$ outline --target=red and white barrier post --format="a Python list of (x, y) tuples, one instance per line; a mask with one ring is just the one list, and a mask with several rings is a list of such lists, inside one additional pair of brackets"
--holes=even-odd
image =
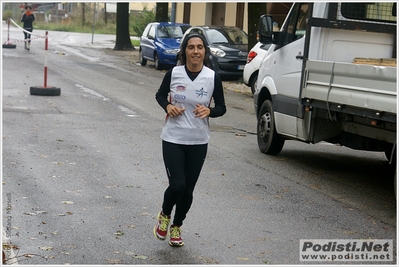
[(44, 86), (46, 89), (47, 85), (47, 59), (48, 43), (48, 31), (46, 31), (45, 38), (45, 56), (44, 73)]
[(16, 45), (11, 43), (10, 40), (9, 36), (10, 28), (11, 19), (10, 18), (6, 21), (8, 21), (8, 29), (7, 38), (7, 42), (4, 43), (2, 47), (5, 48), (16, 48)]
[(61, 89), (57, 87), (49, 86), (47, 84), (47, 64), (48, 44), (48, 31), (46, 31), (45, 38), (45, 54), (44, 73), (44, 86), (36, 86), (30, 87), (30, 94), (33, 95), (38, 95), (53, 96), (57, 96), (61, 94)]

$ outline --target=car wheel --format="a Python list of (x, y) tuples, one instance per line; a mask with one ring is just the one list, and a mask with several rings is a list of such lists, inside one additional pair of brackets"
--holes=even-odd
[(154, 61), (155, 69), (160, 70), (162, 69), (162, 66), (160, 62), (159, 61), (158, 55), (155, 53), (154, 56)]
[(275, 127), (274, 112), (271, 100), (266, 100), (262, 105), (258, 118), (257, 127), (257, 136), (258, 146), (261, 152), (267, 154), (273, 155), (277, 155), (282, 149), (284, 145), (285, 140), (276, 131)]
[(255, 93), (258, 79), (258, 73), (255, 73), (252, 78), (251, 81), (250, 85), (252, 93), (253, 94)]
[(147, 61), (143, 56), (142, 50), (140, 48), (139, 53), (140, 62), (141, 66), (145, 66), (147, 62)]

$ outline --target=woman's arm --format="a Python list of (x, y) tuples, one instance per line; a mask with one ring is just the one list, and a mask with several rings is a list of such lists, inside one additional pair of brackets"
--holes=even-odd
[(166, 73), (160, 86), (155, 96), (156, 99), (159, 105), (167, 112), (166, 106), (171, 103), (169, 101), (168, 99), (168, 96), (170, 92), (171, 73), (172, 73), (173, 68)]
[(215, 75), (214, 88), (213, 97), (215, 105), (214, 107), (210, 108), (210, 112), (209, 117), (213, 118), (221, 116), (225, 114), (226, 112), (226, 107), (225, 103), (223, 87), (222, 82), (220, 77), (216, 72)]

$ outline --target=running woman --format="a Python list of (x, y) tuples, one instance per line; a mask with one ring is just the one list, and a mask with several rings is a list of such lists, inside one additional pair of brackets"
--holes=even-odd
[[(24, 31), (25, 49), (30, 50), (31, 36), (31, 34), (30, 33), (33, 31), (33, 21), (35, 21), (35, 17), (33, 13), (31, 12), (32, 8), (30, 6), (26, 6), (25, 8), (25, 12), (22, 17), (21, 20), (22, 23), (23, 21), (23, 27), (25, 31)], [(30, 32), (29, 34), (26, 31)]]
[[(157, 217), (157, 222), (153, 230), (154, 234), (158, 239), (165, 240), (169, 232), (170, 237), (169, 246), (184, 246), (181, 234), (181, 227), (193, 201), (193, 192), (207, 154), (207, 148), (210, 135), (209, 122), (209, 117), (214, 118), (224, 115), (226, 111), (222, 82), (219, 75), (206, 66), (205, 60), (208, 56), (209, 50), (203, 37), (197, 34), (193, 34), (186, 37), (181, 45), (180, 56), (181, 65), (173, 68), (167, 72), (156, 95), (156, 100), (167, 114), (165, 124), (161, 133), (163, 157), (169, 184), (164, 193), (162, 208)], [(175, 206), (175, 212), (172, 223), (169, 229), (172, 211)], [(212, 98), (214, 102), (214, 107), (210, 107)]]

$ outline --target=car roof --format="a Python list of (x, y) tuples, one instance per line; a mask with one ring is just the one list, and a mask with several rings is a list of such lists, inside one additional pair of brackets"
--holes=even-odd
[(199, 26), (194, 26), (191, 28), (195, 28), (212, 29), (237, 29), (241, 30), (240, 28), (233, 26), (216, 25), (203, 25)]
[(169, 26), (173, 25), (184, 26), (191, 26), (190, 24), (184, 23), (168, 22), (154, 22), (151, 24), (162, 26), (166, 26), (170, 25)]

